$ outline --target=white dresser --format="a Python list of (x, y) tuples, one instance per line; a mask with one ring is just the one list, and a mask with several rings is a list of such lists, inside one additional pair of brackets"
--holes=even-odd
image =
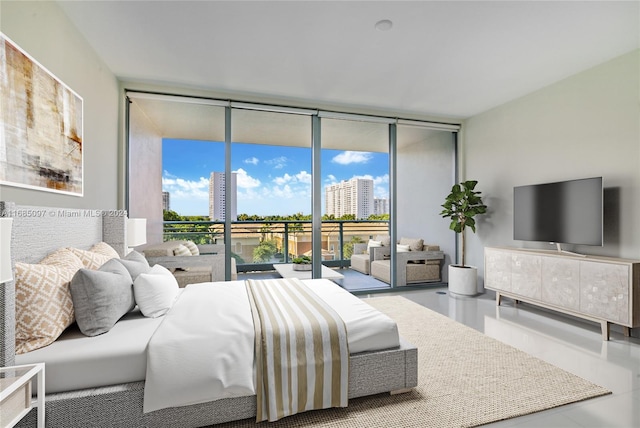
[(489, 247), (485, 249), (485, 288), (495, 291), (498, 306), (503, 296), (540, 306), (601, 323), (603, 340), (609, 340), (610, 323), (617, 324), (624, 327), (625, 335), (630, 335), (630, 328), (640, 327), (640, 261), (596, 256), (583, 257), (552, 251)]

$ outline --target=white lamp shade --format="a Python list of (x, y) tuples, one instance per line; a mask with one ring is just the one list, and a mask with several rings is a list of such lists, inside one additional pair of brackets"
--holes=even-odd
[(13, 279), (11, 257), (11, 235), (13, 218), (0, 218), (0, 283), (11, 281)]
[(146, 243), (146, 226), (147, 220), (143, 218), (133, 218), (127, 220), (127, 246), (131, 248), (131, 247), (135, 247)]

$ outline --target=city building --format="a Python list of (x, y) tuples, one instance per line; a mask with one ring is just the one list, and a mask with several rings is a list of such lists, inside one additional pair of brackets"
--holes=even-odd
[(342, 181), (339, 183), (327, 186), (325, 190), (325, 211), (327, 215), (333, 215), (337, 218), (350, 214), (354, 215), (356, 219), (365, 219), (374, 213), (374, 208), (373, 179), (354, 178), (347, 181)]
[(167, 211), (171, 209), (170, 206), (170, 193), (166, 191), (164, 191), (162, 192), (163, 204), (163, 210), (165, 210)]
[(211, 172), (209, 182), (209, 216), (212, 221), (222, 221), (226, 220), (226, 214), (228, 211), (232, 221), (237, 220), (237, 199), (235, 196), (237, 192), (237, 174), (232, 172), (230, 190), (233, 196), (231, 199), (231, 206), (229, 210), (226, 210), (225, 201), (225, 172)]
[(378, 215), (389, 214), (389, 199), (387, 198), (374, 198), (374, 214)]

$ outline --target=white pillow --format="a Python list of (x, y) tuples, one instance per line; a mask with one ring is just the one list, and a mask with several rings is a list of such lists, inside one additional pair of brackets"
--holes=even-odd
[(177, 281), (171, 272), (163, 266), (155, 264), (148, 273), (141, 273), (135, 280), (133, 285), (135, 300), (141, 311), (144, 316), (154, 318), (164, 315), (170, 309), (178, 294), (179, 288)]
[(410, 245), (407, 245), (397, 244), (397, 252), (409, 252), (410, 250)]
[(367, 250), (367, 254), (369, 254), (370, 250), (370, 248), (375, 247), (380, 247), (382, 246), (382, 242), (369, 239), (371, 240), (368, 241)]

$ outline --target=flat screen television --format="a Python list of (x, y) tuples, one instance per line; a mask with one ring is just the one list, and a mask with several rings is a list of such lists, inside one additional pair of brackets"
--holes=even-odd
[(514, 240), (549, 242), (559, 244), (567, 244), (603, 246), (603, 182), (602, 177), (595, 177), (582, 179), (514, 187)]

